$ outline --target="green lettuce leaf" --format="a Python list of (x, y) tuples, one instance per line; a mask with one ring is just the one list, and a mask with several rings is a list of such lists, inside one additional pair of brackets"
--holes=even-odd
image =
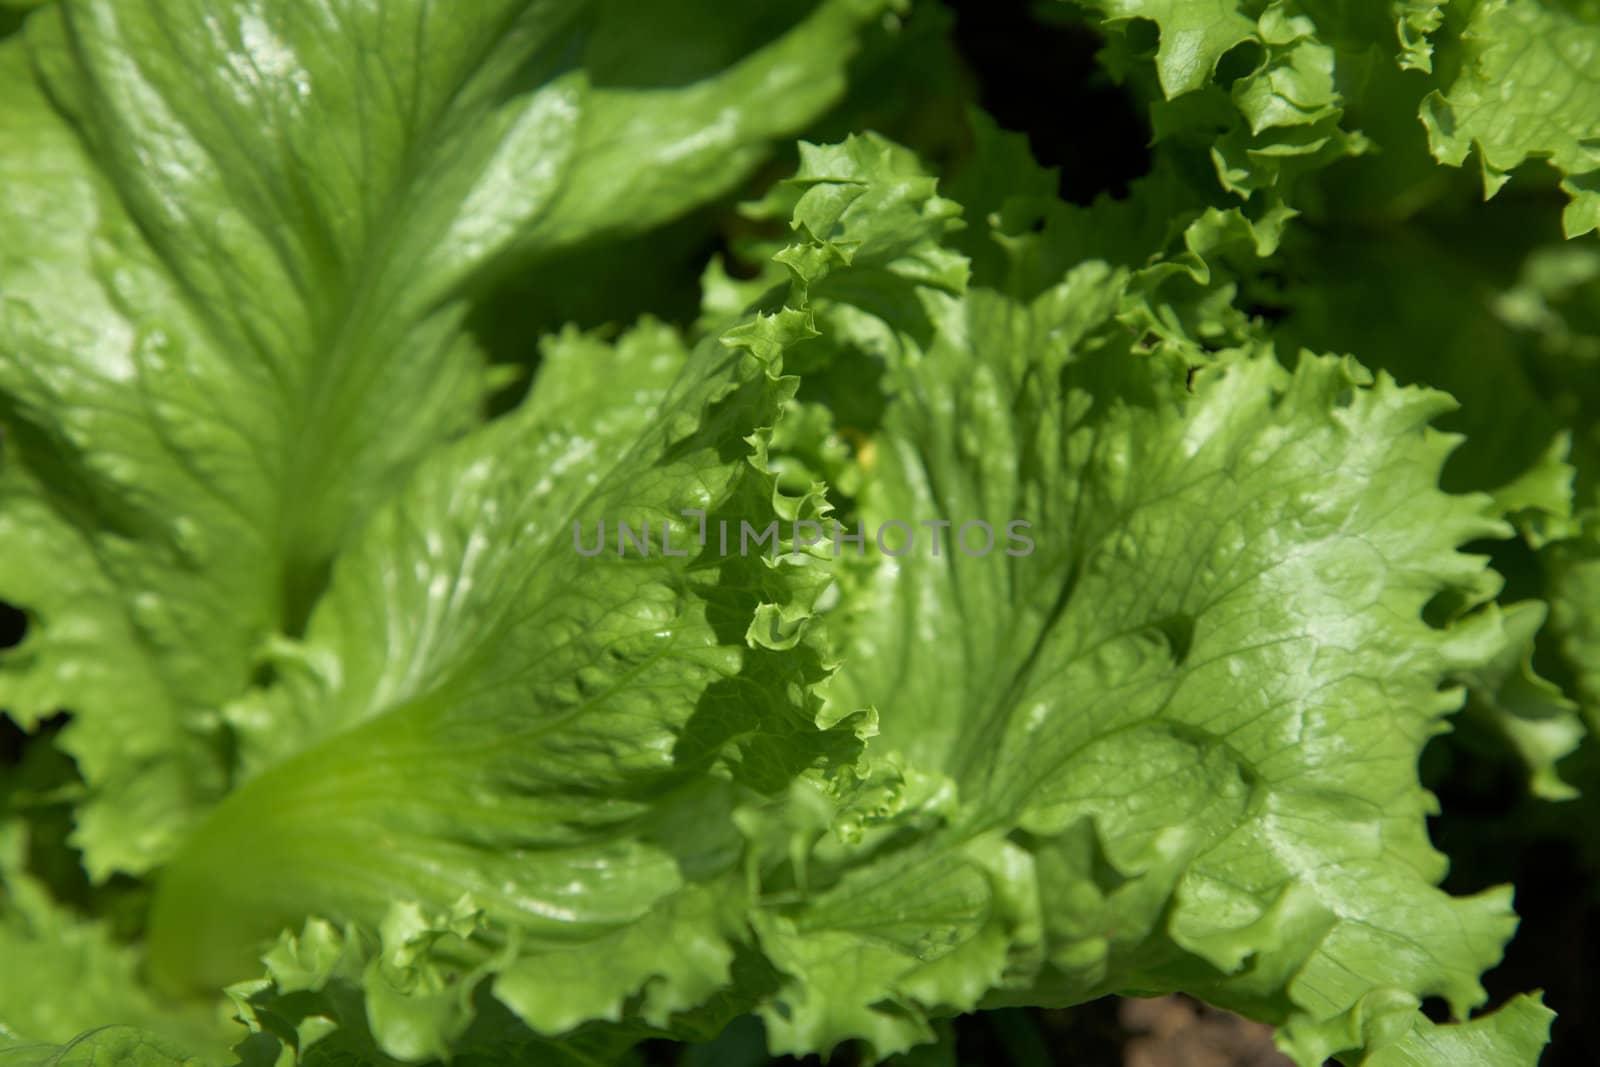
[(1568, 663), (1573, 667), (1576, 685), (1592, 731), (1600, 735), (1600, 527), (1600, 522), (1591, 518), (1586, 535), (1556, 549), (1550, 593), (1552, 617)]
[(1491, 0), (1483, 3), (1454, 5), (1471, 11), (1460, 39), (1459, 74), (1425, 99), (1421, 113), (1435, 157), (1458, 167), (1475, 147), (1482, 171), (1485, 197), (1493, 195), (1508, 179), (1511, 171), (1533, 156), (1545, 159), (1562, 175), (1562, 188), (1570, 198), (1562, 220), (1568, 236), (1578, 236), (1600, 228), (1600, 75), (1595, 58), (1600, 55), (1600, 8), (1590, 0)]
[(1459, 1025), (1443, 1027), (1423, 1022), (1402, 1041), (1363, 1061), (1365, 1067), (1431, 1067), (1438, 1064), (1460, 1065), (1464, 1067), (1494, 1067), (1509, 1063), (1537, 1063), (1547, 1039), (1553, 1014), (1537, 996), (1521, 995), (1490, 1014)]
[[(1509, 640), (1491, 611), (1432, 628), (1423, 610), (1441, 595), (1477, 603), (1495, 594), (1494, 578), (1460, 545), (1509, 533), (1490, 497), (1441, 493), (1440, 470), (1460, 439), (1429, 428), (1453, 403), (1338, 358), (1302, 355), (1292, 372), (1263, 347), (1210, 355), (1173, 346), (1149, 352), (1116, 320), (1128, 273), (1091, 261), (1031, 300), (914, 282), (931, 221), (911, 216), (901, 227), (908, 261), (859, 301), (819, 269), (855, 243), (847, 215), (841, 228), (806, 227), (813, 250), (787, 256), (840, 360), (881, 360), (888, 405), (865, 453), (856, 505), (869, 532), (901, 523), (846, 582), (832, 618), (846, 662), (825, 689), (835, 712), (873, 706), (881, 717), (864, 790), (808, 821), (774, 815), (755, 825), (768, 883), (798, 900), (757, 921), (764, 950), (789, 979), (762, 1012), (777, 1051), (802, 1052), (861, 1038), (880, 1056), (931, 1039), (930, 1016), (998, 1003), (1071, 1003), (1113, 992), (1184, 990), (1281, 1026), (1280, 1044), (1305, 1065), (1406, 1040), (1423, 996), (1444, 996), (1459, 1019), (1485, 999), (1479, 980), (1515, 926), (1506, 889), (1455, 899), (1436, 889), (1446, 864), (1426, 839), (1433, 799), (1418, 784), (1417, 756), (1463, 698), (1446, 680), (1486, 664)], [(819, 205), (867, 200), (873, 186), (850, 174), (805, 194)], [(828, 826), (858, 827), (854, 847), (817, 836)], [(890, 155), (878, 169), (885, 191), (905, 181)], [(863, 222), (859, 247), (897, 247)], [(1005, 538), (1013, 519), (1031, 522), (1025, 541)]]
[(0, 417), (9, 429), (0, 591), (35, 620), (27, 644), (6, 656), (0, 701), (25, 723), (64, 707), (78, 716), (66, 744), (94, 789), (78, 839), (94, 875), (146, 871), (170, 854), (186, 826), (240, 773), (215, 710), (261, 676), (273, 635), (301, 633), (337, 554), (428, 451), (477, 422), (486, 386), (482, 357), (463, 323), (495, 280), (600, 238), (640, 231), (728, 191), (762, 160), (771, 137), (794, 130), (838, 96), (857, 26), (878, 9), (871, 0), (836, 0), (725, 19), (718, 6), (513, 0), (464, 8), (309, 0), (284, 4), (74, 4), (34, 19), (26, 44), (8, 43), (0, 64), (8, 105), (0, 126), (0, 249)]
[[(1570, 798), (1574, 783), (1563, 784), (1555, 765), (1575, 749), (1585, 733), (1573, 699), (1531, 669), (1548, 611), (1540, 601), (1552, 589), (1557, 544), (1576, 534), (1574, 488), (1578, 475), (1596, 460), (1571, 399), (1554, 390), (1543, 337), (1515, 320), (1540, 318), (1540, 308), (1519, 278), (1518, 257), (1531, 264), (1560, 246), (1517, 247), (1526, 241), (1510, 233), (1496, 242), (1492, 264), (1473, 254), (1464, 218), (1289, 237), (1278, 258), (1278, 278), (1246, 283), (1251, 296), (1284, 313), (1274, 332), (1280, 343), (1348, 352), (1408, 383), (1426, 383), (1449, 392), (1460, 408), (1441, 419), (1441, 427), (1466, 436), (1446, 467), (1443, 484), (1454, 490), (1492, 492), (1500, 511), (1515, 525), (1526, 547), (1502, 546), (1498, 562), (1516, 589), (1506, 605), (1508, 644), (1489, 669), (1462, 676), (1474, 691), (1470, 710), (1506, 739), (1527, 767), (1533, 792), (1550, 799)], [(1546, 204), (1502, 205), (1509, 217), (1474, 220), (1473, 228), (1499, 234), (1504, 226), (1558, 242)]]
[[(85, 1050), (98, 1047), (97, 1056), (131, 1056), (145, 1037), (156, 1046), (201, 1049), (210, 1060), (222, 1057), (231, 1041), (230, 1027), (204, 1005), (175, 1008), (160, 1001), (140, 979), (143, 955), (138, 946), (119, 940), (105, 920), (87, 917), (53, 899), (48, 886), (27, 868), (30, 836), (26, 822), (14, 815), (0, 819), (0, 960), (0, 1064), (68, 1064), (99, 1062)], [(71, 1042), (96, 1030), (56, 1061), (36, 1043)], [(152, 1064), (169, 1061), (151, 1057)]]
[[(1102, 62), (1151, 106), (1155, 163), (1126, 200), (1063, 205), (1054, 174), (980, 114), (928, 142), (972, 157), (945, 195), (914, 154), (874, 134), (800, 147), (798, 174), (744, 209), (732, 249), (768, 260), (748, 279), (714, 263), (691, 337), (647, 314), (628, 330), (547, 327), (681, 301), (693, 275), (667, 279), (710, 218), (688, 213), (736, 189), (786, 134), (838, 99), (856, 42), (894, 37), (888, 0), (809, 0), (731, 9), (712, 0), (489, 0), (470, 9), (347, 0), (74, 0), (36, 12), (0, 57), (0, 563), (0, 597), (27, 610), (26, 640), (0, 652), (0, 703), (44, 767), (0, 768), (0, 1065), (128, 1063), (138, 1067), (373, 1067), (637, 1062), (640, 1041), (765, 1033), (772, 1054), (898, 1056), (946, 1039), (956, 1013), (1183, 991), (1270, 1024), (1295, 1062), (1534, 1064), (1551, 1019), (1535, 995), (1473, 1019), (1515, 920), (1507, 887), (1448, 895), (1417, 758), (1459, 707), (1509, 741), (1545, 799), (1573, 793), (1556, 770), (1600, 705), (1598, 259), (1552, 238), (1559, 180), (1570, 234), (1595, 226), (1590, 0), (1404, 0), (1362, 7), (1311, 0), (1085, 0), (1109, 35)], [(1490, 195), (1525, 159), (1551, 160), (1550, 186), (1468, 208), (1451, 170), (1476, 148)], [(916, 112), (902, 99), (873, 100), (871, 70), (835, 124)], [(934, 18), (899, 62), (951, 61)], [(509, 393), (507, 360), (537, 368), (525, 398)], [(1436, 1026), (1419, 1009), (1433, 996), (1459, 1021)]]
[[(1264, 5), (1247, 5), (1231, 0), (1088, 0), (1080, 4), (1115, 32), (1103, 58), (1113, 75), (1129, 81), (1149, 102), (1152, 127), (1157, 144), (1170, 140), (1172, 149), (1208, 162), (1211, 175), (1200, 182), (1218, 185), (1239, 200), (1285, 201), (1297, 177), (1369, 149), (1370, 141), (1344, 118), (1350, 79), (1345, 70), (1396, 48), (1392, 22), (1376, 4), (1358, 9), (1283, 0)], [(1153, 55), (1144, 35), (1133, 27), (1153, 28)]]
[[(1413, 210), (1443, 189), (1410, 144), (1423, 125), (1435, 161), (1458, 167), (1477, 148), (1487, 196), (1496, 193), (1514, 169), (1530, 158), (1549, 159), (1570, 199), (1564, 222), (1571, 237), (1600, 225), (1595, 186), (1600, 164), (1592, 56), (1600, 45), (1600, 15), (1591, 4), (1517, 0), (1471, 3), (1413, 0), (1357, 5), (1298, 0), (1248, 4), (1227, 0), (1076, 0), (1113, 34), (1102, 61), (1149, 102), (1153, 133), (1162, 152), (1187, 159), (1185, 170), (1200, 190), (1219, 188), (1240, 199), (1294, 209), (1318, 206), (1322, 192), (1304, 189), (1302, 179), (1376, 150), (1389, 159), (1376, 165), (1385, 180), (1365, 187), (1360, 211), (1383, 204)], [(1211, 162), (1210, 177), (1193, 163), (1204, 157)]]
[[(257, 945), (307, 913), (381, 933), (386, 952), (457, 975), (436, 1004), (395, 1001), (368, 975), (365, 1006), (379, 1048), (401, 1060), (443, 1055), (473, 1017), (472, 989), (492, 975), (494, 996), (539, 1034), (560, 1035), (591, 1019), (621, 1020), (626, 1013), (659, 1028), (726, 985), (746, 905), (732, 810), (739, 795), (778, 793), (798, 776), (844, 774), (859, 753), (858, 722), (818, 729), (823, 653), (806, 621), (824, 576), (788, 545), (720, 554), (719, 523), (756, 528), (815, 516), (813, 501), (780, 495), (762, 459), (765, 435), (795, 383), (778, 373), (784, 348), (809, 334), (801, 311), (759, 318), (688, 355), (665, 327), (646, 325), (610, 346), (572, 333), (553, 342), (533, 394), (522, 409), (431, 459), (342, 559), (303, 643), (281, 646), (278, 684), (228, 709), (246, 746), (273, 759), (194, 830), (162, 875), (148, 933), (152, 971), (166, 986), (205, 988), (249, 977)], [(448, 951), (409, 931), (453, 910), (472, 917)], [(622, 538), (619, 522), (648, 538), (649, 553)], [(689, 510), (708, 516), (705, 545)]]
[(145, 1032), (130, 1027), (103, 1027), (86, 1033), (63, 1045), (53, 1046), (8, 1041), (0, 1034), (0, 1064), (4, 1067), (101, 1067), (106, 1064), (115, 1064), (119, 1067), (209, 1067), (216, 1062), (194, 1057), (170, 1043)]

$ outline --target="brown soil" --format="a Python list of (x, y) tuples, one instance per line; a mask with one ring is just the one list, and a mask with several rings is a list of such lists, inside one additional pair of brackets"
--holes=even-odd
[(1123, 999), (1119, 1011), (1119, 1021), (1131, 1035), (1124, 1048), (1124, 1067), (1292, 1067), (1292, 1062), (1274, 1048), (1272, 1028), (1202, 1004), (1183, 996), (1169, 996), (1151, 999)]

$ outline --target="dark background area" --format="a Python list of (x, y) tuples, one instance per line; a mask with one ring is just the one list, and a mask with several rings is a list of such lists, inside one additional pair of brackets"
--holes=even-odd
[(953, 40), (962, 59), (975, 76), (979, 105), (1003, 128), (1027, 134), (1032, 154), (1042, 165), (1060, 168), (1059, 194), (1072, 203), (1087, 204), (1102, 192), (1121, 199), (1127, 195), (1129, 183), (1150, 170), (1149, 125), (1134, 101), (1105, 75), (1094, 58), (1102, 43), (1099, 34), (1084, 25), (1036, 20), (1023, 0), (955, 0), (946, 4), (955, 14)]

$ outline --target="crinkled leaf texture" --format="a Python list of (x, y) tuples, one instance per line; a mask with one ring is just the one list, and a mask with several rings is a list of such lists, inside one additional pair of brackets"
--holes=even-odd
[(1600, 8), (1592, 3), (1549, 0), (1492, 0), (1474, 5), (1462, 37), (1461, 72), (1449, 86), (1428, 96), (1421, 111), (1432, 151), (1440, 161), (1459, 166), (1471, 149), (1477, 148), (1487, 197), (1505, 184), (1510, 171), (1531, 157), (1545, 158), (1563, 176), (1562, 187), (1571, 199), (1562, 218), (1569, 237), (1600, 229)]
[[(457, 933), (459, 966), (494, 978), (495, 995), (539, 1033), (562, 1033), (591, 1018), (619, 1019), (632, 994), (661, 979), (634, 1009), (657, 1027), (725, 985), (746, 886), (735, 874), (740, 845), (729, 814), (738, 795), (777, 792), (798, 776), (850, 766), (859, 748), (855, 721), (822, 731), (811, 689), (825, 671), (805, 622), (821, 576), (805, 555), (734, 554), (696, 546), (699, 513), (758, 526), (812, 514), (813, 501), (781, 497), (761, 460), (761, 438), (794, 384), (776, 373), (783, 345), (805, 333), (801, 313), (788, 311), (686, 355), (668, 330), (647, 326), (609, 347), (570, 334), (553, 344), (534, 394), (523, 409), (432, 459), (340, 562), (304, 643), (283, 649), (280, 686), (229, 710), (242, 731), (270, 750), (274, 725), (310, 742), (233, 792), (191, 836), (163, 875), (149, 933), (152, 965), (165, 982), (212, 985), (248, 976), (256, 943), (308, 912), (383, 930), (386, 959), (421, 953), (407, 932), (424, 921), (389, 905), (413, 899), (430, 914), (458, 908), (475, 918)], [(381, 1047), (400, 1058), (444, 1054), (448, 1031), (416, 1036), (414, 1009), (379, 1018), (371, 986), (367, 1001)], [(649, 554), (630, 539), (648, 529)], [(637, 391), (618, 406), (618, 382)]]
[[(142, 963), (163, 991), (228, 991), (250, 1033), (237, 1052), (246, 1065), (612, 1061), (643, 1036), (710, 1037), (736, 1014), (759, 1013), (774, 1052), (825, 1053), (850, 1040), (880, 1058), (933, 1039), (936, 1018), (974, 1008), (1182, 989), (1272, 1023), (1296, 1061), (1533, 1063), (1549, 1018), (1530, 998), (1454, 1027), (1433, 1027), (1417, 1009), (1435, 994), (1465, 1019), (1515, 922), (1504, 888), (1462, 899), (1443, 894), (1416, 757), (1463, 698), (1453, 679), (1498, 668), (1511, 641), (1493, 610), (1423, 621), (1437, 597), (1475, 606), (1497, 590), (1467, 542), (1509, 533), (1495, 500), (1438, 488), (1454, 438), (1430, 428), (1451, 401), (1339, 358), (1249, 345), (1208, 353), (1175, 328), (1154, 348), (1124, 320), (1146, 278), (1098, 257), (1007, 292), (975, 285), (948, 239), (960, 213), (908, 153), (872, 136), (802, 150), (782, 289), (693, 349), (649, 320), (614, 340), (568, 331), (549, 339), (534, 390), (515, 412), (479, 427), (482, 364), (461, 324), (475, 294), (497, 273), (567, 247), (724, 190), (763, 139), (825, 101), (865, 4), (825, 3), (720, 75), (671, 78), (608, 39), (577, 3), (375, 4), (338, 0), (199, 6), (89, 0), (36, 20), (29, 36), (52, 97), (32, 87), (21, 50), (0, 51), (21, 104), (0, 119), (9, 183), (32, 196), (0, 208), (0, 226), (45, 253), (0, 259), (3, 410), (9, 431), (0, 580), (39, 620), (5, 669), (25, 722), (64, 704), (80, 714), (69, 745), (95, 792), (79, 840), (96, 875), (163, 862)], [(1243, 28), (1223, 4), (1128, 4), (1200, 35), (1160, 61), (1176, 92), (1253, 33), (1267, 64), (1237, 89), (1260, 172), (1219, 171), (1240, 189), (1277, 180), (1272, 158), (1344, 153), (1326, 45), (1283, 3)], [(785, 448), (825, 457), (853, 479), (847, 520), (906, 524), (910, 552), (802, 542), (791, 523), (827, 517), (823, 486), (779, 490)], [(108, 1028), (59, 1049), (0, 1044), (0, 1063), (188, 1063), (162, 1036)], [(789, 372), (820, 390), (881, 390), (847, 459)], [(780, 531), (771, 553), (720, 549), (721, 523)], [(88, 928), (120, 982), (142, 962)], [(1433, 21), (1408, 4), (1411, 63)], [(1202, 232), (1253, 223), (1203, 212)]]
[[(913, 525), (914, 548), (849, 570), (836, 619), (846, 663), (826, 688), (835, 713), (870, 705), (882, 716), (864, 789), (832, 814), (751, 824), (803, 847), (819, 824), (853, 829), (856, 845), (819, 843), (803, 864), (774, 843), (764, 853), (769, 873), (804, 899), (758, 918), (763, 948), (789, 979), (763, 1013), (777, 1050), (799, 1052), (859, 1037), (884, 1054), (930, 1038), (929, 1015), (997, 1003), (1070, 1003), (1110, 992), (1184, 989), (1281, 1025), (1281, 1045), (1303, 1063), (1390, 1046), (1421, 1026), (1420, 998), (1440, 994), (1461, 1018), (1485, 998), (1478, 981), (1514, 928), (1506, 889), (1455, 899), (1434, 888), (1445, 868), (1424, 827), (1434, 801), (1417, 783), (1417, 755), (1462, 697), (1445, 679), (1486, 662), (1508, 643), (1492, 611), (1434, 629), (1422, 609), (1445, 592), (1476, 599), (1494, 594), (1482, 558), (1460, 554), (1463, 543), (1508, 532), (1489, 497), (1440, 492), (1439, 471), (1457, 439), (1428, 428), (1450, 399), (1368, 374), (1351, 360), (1303, 354), (1289, 372), (1267, 351), (1142, 353), (1115, 317), (1127, 275), (1091, 262), (1026, 303), (985, 289), (958, 294), (948, 276), (909, 278), (948, 212), (911, 218), (904, 263), (868, 269), (877, 281), (828, 273), (856, 247), (848, 232), (789, 259), (812, 298), (835, 361), (882, 359), (890, 401), (867, 458), (858, 507), (869, 530), (897, 521)], [(849, 198), (867, 198), (843, 164), (903, 177), (892, 149), (859, 140), (838, 150), (832, 178)], [(1003, 531), (1013, 519), (1031, 522), (1032, 551), (1007, 551)], [(886, 240), (863, 219), (861, 247)]]
[(1372, 149), (1395, 151), (1421, 120), (1436, 161), (1458, 167), (1477, 149), (1487, 195), (1494, 195), (1515, 168), (1529, 158), (1546, 158), (1559, 172), (1570, 201), (1563, 220), (1572, 237), (1600, 227), (1600, 62), (1600, 11), (1586, 0), (1487, 0), (1481, 3), (1408, 0), (1354, 4), (1288, 0), (1249, 4), (1234, 0), (1073, 0), (1115, 31), (1142, 20), (1156, 28), (1155, 54), (1137, 53), (1127, 32), (1116, 34), (1104, 57), (1113, 74), (1148, 86), (1156, 140), (1186, 141), (1210, 157), (1217, 185), (1240, 198), (1292, 204), (1296, 178)]
[[(52, 898), (49, 886), (26, 870), (30, 843), (27, 822), (0, 809), (0, 981), (0, 1064), (117, 1063), (134, 1048), (145, 1031), (152, 1046), (204, 1050), (206, 1061), (220, 1057), (236, 1035), (233, 1027), (217, 1025), (204, 1008), (172, 1012), (140, 981), (140, 953), (118, 939), (107, 922), (82, 916)], [(63, 1041), (82, 1035), (69, 1055), (55, 1061), (39, 1041)], [(170, 1062), (152, 1057), (151, 1064)], [(93, 1057), (84, 1050), (100, 1049)]]
[(1467, 1067), (1492, 1067), (1499, 1064), (1536, 1064), (1539, 1060), (1554, 1015), (1538, 996), (1520, 995), (1490, 1015), (1457, 1025), (1441, 1027), (1426, 1021), (1420, 1023), (1402, 1040), (1377, 1052), (1363, 1061), (1363, 1067), (1432, 1067), (1445, 1064)]
[[(171, 986), (246, 978), (257, 946), (307, 913), (322, 914), (267, 952), (268, 978), (233, 987), (241, 1014), (279, 1063), (421, 1061), (472, 1048), (600, 1057), (646, 1034), (706, 1035), (743, 1010), (762, 1014), (774, 1052), (825, 1052), (854, 1039), (880, 1057), (933, 1038), (932, 1017), (991, 1004), (1075, 1002), (1116, 991), (1187, 990), (1279, 1025), (1282, 1047), (1307, 1066), (1334, 1054), (1424, 1058), (1440, 1047), (1536, 1050), (1549, 1017), (1521, 1003), (1458, 1034), (1421, 1019), (1420, 998), (1442, 994), (1465, 1017), (1514, 923), (1504, 890), (1458, 900), (1435, 889), (1444, 861), (1428, 845), (1415, 759), (1461, 696), (1442, 684), (1505, 646), (1493, 613), (1431, 629), (1421, 612), (1438, 594), (1485, 595), (1484, 564), (1457, 546), (1505, 531), (1490, 498), (1441, 493), (1438, 473), (1455, 440), (1428, 428), (1448, 398), (1371, 376), (1350, 360), (1303, 355), (1289, 372), (1266, 349), (1229, 352), (1195, 376), (1177, 351), (1141, 352), (1117, 318), (1127, 272), (1091, 261), (1029, 301), (966, 286), (962, 262), (940, 248), (957, 212), (901, 149), (864, 137), (802, 153), (787, 302), (686, 353), (668, 330), (647, 322), (611, 345), (571, 331), (549, 342), (546, 366), (524, 408), (428, 459), (341, 558), (303, 642), (279, 642), (276, 684), (230, 706), (229, 719), (269, 764), (219, 805), (164, 872), (149, 941), (154, 972)], [(830, 678), (814, 612), (831, 544), (758, 556), (580, 551), (598, 519), (670, 528), (673, 543), (693, 544), (696, 520), (820, 519), (820, 499), (777, 492), (768, 439), (796, 384), (777, 372), (791, 354), (824, 379), (847, 359), (881, 360), (888, 405), (860, 467), (859, 520), (954, 521), (942, 544), (851, 560), (827, 621), (847, 660)], [(1013, 519), (1028, 520), (1031, 551), (972, 548)]]
[[(690, 354), (668, 328), (646, 322), (613, 344), (570, 331), (550, 340), (536, 389), (518, 411), (428, 459), (341, 559), (303, 642), (277, 642), (277, 684), (231, 704), (226, 714), (252, 749), (273, 759), (195, 827), (162, 873), (148, 931), (147, 966), (159, 987), (200, 992), (227, 984), (254, 1036), (240, 1051), (276, 1062), (424, 1062), (474, 1048), (496, 1057), (512, 1046), (577, 1058), (592, 1042), (616, 1055), (649, 1031), (708, 1036), (750, 1004), (762, 981), (737, 981), (751, 895), (734, 808), (808, 779), (826, 793), (849, 777), (870, 724), (864, 715), (819, 725), (815, 686), (827, 673), (810, 609), (826, 575), (789, 541), (744, 555), (695, 546), (700, 522), (766, 525), (815, 518), (818, 499), (781, 495), (764, 461), (766, 436), (795, 383), (778, 373), (784, 350), (812, 333), (802, 310), (752, 319)], [(320, 915), (266, 953), (267, 979), (254, 980), (261, 946), (307, 914)], [(591, 1021), (614, 1024), (596, 1037), (574, 1032)], [(600, 522), (609, 534), (597, 552), (590, 543)]]
[[(1541, 297), (1519, 285), (1508, 290), (1486, 286), (1484, 264), (1461, 256), (1459, 235), (1414, 226), (1286, 241), (1279, 260), (1294, 282), (1274, 295), (1288, 313), (1273, 331), (1278, 340), (1348, 351), (1408, 382), (1426, 382), (1449, 393), (1461, 405), (1443, 423), (1467, 438), (1447, 464), (1444, 481), (1450, 488), (1489, 491), (1530, 548), (1545, 548), (1538, 573), (1515, 584), (1536, 589), (1552, 581), (1550, 562), (1569, 553), (1565, 543), (1578, 532), (1573, 510), (1574, 480), (1595, 461), (1592, 445), (1582, 437), (1580, 405), (1549, 386), (1561, 379), (1541, 350), (1560, 348), (1517, 321), (1556, 317)], [(1571, 798), (1576, 784), (1562, 781), (1556, 764), (1575, 749), (1586, 732), (1573, 700), (1530, 669), (1536, 638), (1549, 612), (1541, 599), (1505, 605), (1508, 644), (1493, 664), (1462, 676), (1473, 692), (1469, 712), (1490, 724), (1523, 757), (1533, 792), (1549, 799)], [(1527, 258), (1531, 267), (1549, 255), (1583, 254), (1581, 243), (1540, 249)], [(1494, 259), (1506, 255), (1496, 243)]]
[[(274, 636), (300, 632), (325, 584), (330, 563), (428, 452), (478, 421), (486, 386), (481, 357), (463, 323), (475, 300), (503, 273), (555, 258), (589, 240), (650, 227), (729, 190), (763, 158), (772, 137), (791, 132), (838, 96), (857, 26), (876, 9), (872, 0), (827, 0), (788, 17), (714, 18), (717, 4), (683, 4), (670, 19), (633, 0), (504, 0), (460, 5), (362, 0), (70, 3), (40, 13), (0, 54), (7, 106), (0, 127), (0, 416), (6, 427), (0, 534), (0, 594), (34, 618), (27, 643), (4, 655), (0, 700), (24, 724), (67, 707), (76, 717), (65, 743), (96, 793), (82, 811), (78, 841), (96, 878), (158, 865), (221, 791), (272, 759), (246, 747), (234, 756), (216, 710), (265, 673)], [(641, 55), (638, 20), (656, 24)]]
[[(1350, 5), (1294, 0), (1265, 5), (1086, 2), (1115, 30), (1144, 18), (1155, 34), (1113, 33), (1103, 61), (1148, 100), (1156, 141), (1152, 172), (1135, 182), (1129, 198), (1076, 209), (1042, 197), (1011, 197), (997, 216), (1013, 254), (988, 257), (1010, 271), (1003, 285), (1030, 294), (1086, 253), (1130, 266), (1137, 272), (1119, 316), (1155, 338), (1196, 338), (1212, 349), (1272, 335), (1281, 349), (1351, 352), (1367, 366), (1450, 393), (1463, 406), (1446, 427), (1469, 437), (1445, 473), (1447, 487), (1491, 490), (1525, 539), (1541, 548), (1572, 535), (1574, 473), (1580, 494), (1594, 455), (1588, 417), (1550, 383), (1593, 375), (1592, 355), (1577, 374), (1550, 366), (1549, 350), (1571, 345), (1544, 332), (1572, 331), (1582, 319), (1530, 304), (1543, 299), (1502, 269), (1556, 224), (1536, 173), (1527, 173), (1521, 196), (1473, 210), (1470, 176), (1453, 177), (1436, 163), (1460, 166), (1476, 149), (1489, 198), (1524, 161), (1546, 159), (1569, 196), (1564, 230), (1573, 237), (1590, 230), (1600, 110), (1590, 104), (1600, 11), (1591, 3), (1410, 3)], [(1531, 670), (1540, 605), (1516, 604), (1497, 669), (1461, 675), (1473, 690), (1471, 711), (1522, 756), (1535, 794), (1556, 800), (1574, 795), (1556, 767), (1580, 745), (1585, 731), (1572, 697)], [(1576, 263), (1592, 252), (1579, 242), (1528, 257), (1575, 289)], [(1547, 638), (1573, 646), (1563, 632), (1582, 615), (1553, 603)], [(1583, 555), (1569, 547), (1545, 552), (1541, 568)], [(1515, 303), (1517, 316), (1543, 316), (1510, 328), (1498, 318)], [(1269, 325), (1250, 316), (1265, 306), (1289, 315)], [(1582, 565), (1564, 570), (1568, 583), (1582, 583)], [(1142, 36), (1158, 42), (1153, 56), (1139, 50)], [(1542, 574), (1546, 600), (1563, 600)], [(1380, 150), (1350, 160), (1369, 140)], [(1586, 660), (1568, 653), (1579, 675)]]

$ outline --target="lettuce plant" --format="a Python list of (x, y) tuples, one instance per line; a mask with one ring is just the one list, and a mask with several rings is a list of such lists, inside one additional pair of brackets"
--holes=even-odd
[[(938, 9), (856, 0), (759, 5), (633, 0), (68, 0), (36, 6), (0, 48), (0, 594), (27, 629), (0, 657), (0, 700), (18, 739), (0, 768), (0, 1066), (638, 1063), (645, 1041), (705, 1042), (754, 1024), (770, 1053), (953, 1063), (948, 1019), (969, 1012), (1181, 991), (1269, 1024), (1294, 1063), (1497, 1066), (1538, 1062), (1553, 1016), (1533, 991), (1486, 1011), (1482, 982), (1517, 927), (1509, 885), (1452, 896), (1418, 760), (1453, 721), (1521, 762), (1532, 803), (1558, 804), (1596, 787), (1571, 768), (1600, 709), (1600, 246), (1600, 9), (1582, 0), (1442, 0), (1357, 6), (1307, 0), (1050, 0), (1039, 16), (1101, 34), (1100, 65), (1150, 117), (1150, 168), (1123, 197), (1068, 204), (1024, 141), (978, 110), (872, 106), (882, 85), (953, 68)], [(656, 301), (681, 269), (669, 233), (731, 232), (703, 277), (697, 316)], [(543, 294), (626, 287), (634, 321), (586, 329)], [(900, 124), (910, 147), (866, 127)]]

